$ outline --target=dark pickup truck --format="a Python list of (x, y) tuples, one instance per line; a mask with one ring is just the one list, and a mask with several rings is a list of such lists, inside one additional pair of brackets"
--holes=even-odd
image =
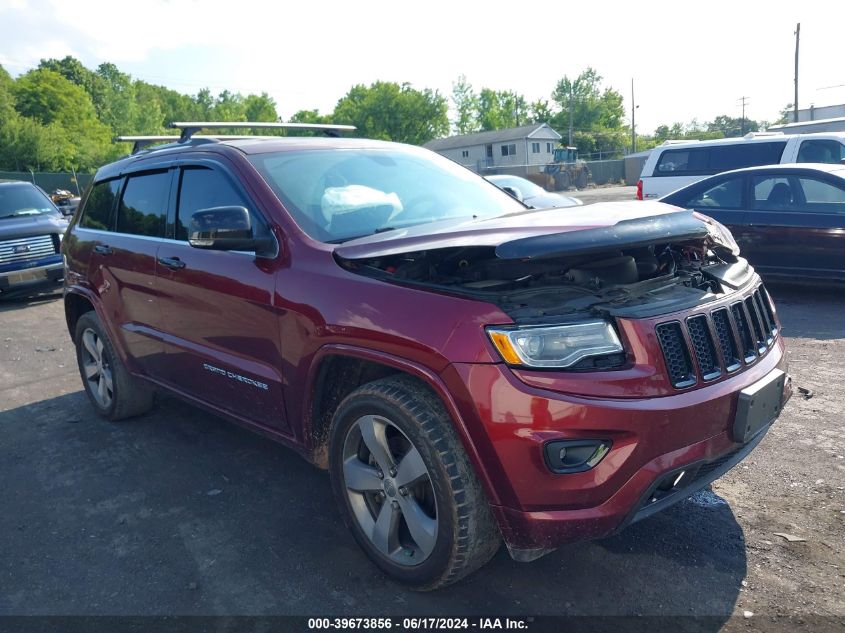
[(68, 222), (46, 194), (33, 184), (21, 181), (0, 180), (0, 297), (27, 293), (44, 287), (55, 286), (63, 279), (63, 267), (60, 247)]

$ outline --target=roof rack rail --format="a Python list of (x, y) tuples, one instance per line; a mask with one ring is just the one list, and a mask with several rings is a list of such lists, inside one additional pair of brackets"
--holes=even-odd
[(295, 123), (264, 122), (170, 122), (166, 127), (180, 130), (180, 135), (124, 135), (114, 138), (115, 142), (133, 142), (132, 155), (154, 143), (170, 141), (176, 143), (186, 143), (192, 139), (227, 140), (253, 138), (255, 135), (221, 135), (211, 134), (205, 135), (197, 134), (201, 129), (233, 128), (238, 129), (286, 129), (323, 131), (328, 136), (339, 136), (340, 131), (354, 131), (357, 127), (350, 125)]
[(234, 128), (239, 129), (284, 129), (315, 130), (322, 131), (330, 136), (337, 136), (340, 131), (354, 131), (357, 127), (350, 125), (324, 124), (270, 122), (171, 122), (165, 127), (181, 130), (180, 142), (185, 142), (202, 129)]

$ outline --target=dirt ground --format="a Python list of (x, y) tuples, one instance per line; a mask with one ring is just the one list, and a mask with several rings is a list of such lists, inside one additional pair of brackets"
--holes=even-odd
[(671, 616), (673, 630), (718, 631), (842, 631), (845, 620), (845, 384), (845, 292), (771, 286), (784, 328), (794, 385), (809, 391), (795, 396), (753, 455), (706, 491), (609, 539), (566, 547), (531, 564), (513, 563), (503, 549), (483, 571), (444, 591), (426, 594), (411, 593), (387, 579), (366, 559), (340, 521), (331, 498), (328, 477), (282, 447), (167, 396), (148, 415), (125, 423), (109, 424), (96, 417), (83, 395), (59, 297), (0, 302), (0, 615), (262, 615), (275, 614), (324, 615)]

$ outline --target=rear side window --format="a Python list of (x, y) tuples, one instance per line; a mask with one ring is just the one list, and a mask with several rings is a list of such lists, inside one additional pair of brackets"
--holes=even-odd
[(665, 150), (661, 155), (655, 168), (655, 176), (709, 175), (725, 171), (747, 167), (779, 163), (786, 144), (785, 141), (760, 143), (735, 143), (706, 147)]
[(235, 206), (250, 207), (224, 174), (207, 168), (186, 168), (182, 172), (178, 206), (176, 228), (176, 239), (186, 241), (188, 237), (188, 228), (193, 213), (199, 210), (225, 206)]
[(159, 237), (164, 236), (164, 230), (171, 178), (169, 172), (158, 172), (133, 176), (128, 178), (118, 210), (117, 227), (118, 232), (144, 236)]
[(92, 189), (89, 195), (80, 220), (80, 226), (86, 228), (111, 231), (113, 227), (113, 213), (120, 181), (116, 179), (97, 183)]
[(803, 140), (800, 146), (797, 159), (797, 162), (804, 163), (827, 163), (834, 164), (838, 163), (845, 158), (845, 145), (839, 141), (826, 139)]

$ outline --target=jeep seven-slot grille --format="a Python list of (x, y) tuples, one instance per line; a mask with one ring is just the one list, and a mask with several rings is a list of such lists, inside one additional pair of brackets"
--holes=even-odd
[(694, 385), (698, 380), (709, 381), (739, 369), (743, 363), (750, 364), (765, 354), (776, 336), (777, 327), (768, 294), (762, 285), (749, 295), (727, 307), (721, 307), (708, 314), (696, 314), (686, 318), (683, 322), (675, 321), (658, 324), (655, 329), (664, 357), (670, 381), (677, 389)]

